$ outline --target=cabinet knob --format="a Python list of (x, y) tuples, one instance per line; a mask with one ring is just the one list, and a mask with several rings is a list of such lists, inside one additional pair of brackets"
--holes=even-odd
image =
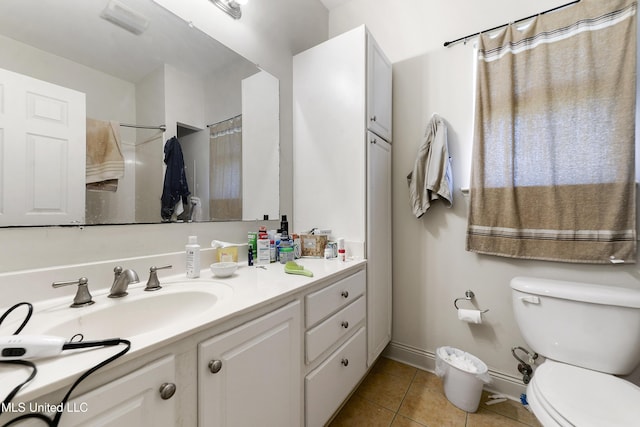
[(169, 399), (175, 394), (176, 390), (176, 385), (173, 383), (164, 383), (160, 386), (159, 391), (160, 395), (163, 400), (167, 400)]
[(211, 360), (208, 365), (210, 372), (214, 374), (219, 372), (221, 370), (222, 366), (222, 361), (220, 360)]
[(372, 138), (370, 142), (373, 144), (377, 144), (377, 139), (373, 138)]
[(349, 292), (345, 290), (346, 291), (342, 291), (341, 296), (345, 298), (348, 298), (349, 296)]
[(346, 367), (347, 365), (348, 367), (349, 362), (350, 361), (346, 358), (344, 358), (341, 360), (341, 364)]
[(341, 326), (346, 329), (350, 326), (349, 325), (348, 321), (342, 321)]
[(375, 122), (376, 122), (377, 118), (374, 114), (372, 117), (371, 115), (370, 121)]

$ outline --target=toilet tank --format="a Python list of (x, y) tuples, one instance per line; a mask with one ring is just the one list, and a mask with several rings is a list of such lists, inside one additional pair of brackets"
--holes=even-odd
[(511, 280), (512, 302), (515, 318), (525, 342), (532, 350), (549, 359), (606, 373), (622, 375), (630, 373), (640, 362), (640, 291), (625, 288), (564, 281), (523, 277), (516, 277)]

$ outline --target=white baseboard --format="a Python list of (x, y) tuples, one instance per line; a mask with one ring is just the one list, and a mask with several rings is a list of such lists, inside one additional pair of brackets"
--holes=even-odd
[[(382, 354), (383, 356), (433, 373), (435, 372), (435, 353), (392, 341), (385, 349)], [(489, 370), (489, 374), (492, 380), (490, 384), (485, 385), (485, 390), (501, 394), (519, 402), (521, 393), (525, 393), (526, 387), (522, 382), (521, 378), (516, 377), (492, 370)]]

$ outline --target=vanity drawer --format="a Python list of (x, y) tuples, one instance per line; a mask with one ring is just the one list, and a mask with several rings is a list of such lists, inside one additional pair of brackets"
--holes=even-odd
[(306, 328), (310, 327), (327, 316), (355, 300), (366, 291), (366, 275), (364, 270), (339, 281), (334, 284), (306, 296), (305, 314), (306, 324)]
[(351, 392), (366, 372), (366, 337), (365, 328), (363, 327), (316, 369), (306, 376), (305, 381), (306, 427), (323, 426), (329, 418), (338, 408)]
[(310, 363), (341, 338), (350, 333), (366, 316), (366, 301), (364, 296), (360, 296), (357, 300), (312, 329), (306, 332), (305, 337), (307, 363)]

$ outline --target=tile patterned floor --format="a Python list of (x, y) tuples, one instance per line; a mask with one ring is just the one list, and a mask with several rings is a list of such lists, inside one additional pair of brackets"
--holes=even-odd
[(484, 405), (490, 393), (483, 392), (479, 410), (475, 413), (468, 413), (456, 407), (448, 401), (444, 394), (441, 379), (431, 373), (382, 357), (376, 363), (359, 387), (329, 425), (331, 427), (425, 427), (507, 427), (542, 426), (519, 402), (509, 401), (492, 405)]

